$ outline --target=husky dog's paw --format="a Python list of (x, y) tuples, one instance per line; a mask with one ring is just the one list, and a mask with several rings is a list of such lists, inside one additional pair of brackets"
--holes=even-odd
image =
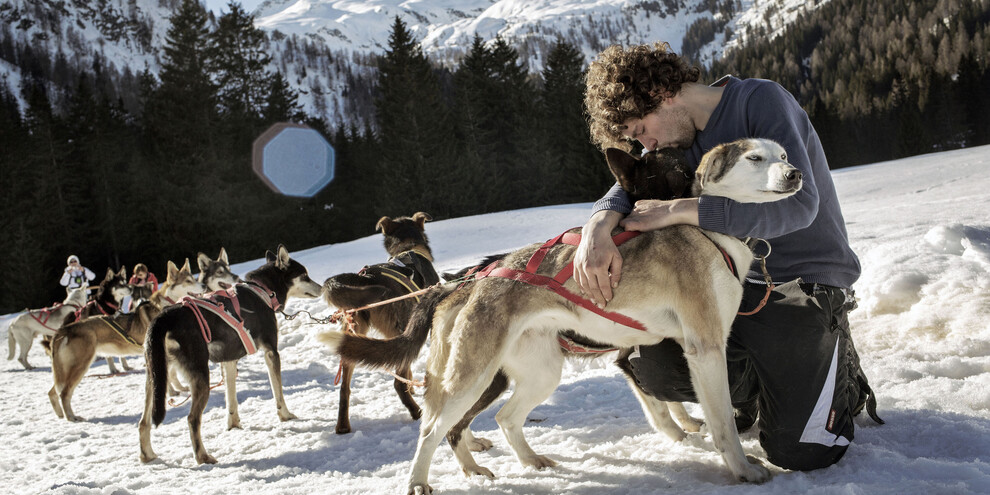
[(428, 485), (424, 484), (416, 484), (410, 486), (407, 495), (431, 495), (433, 492), (432, 488)]
[(751, 456), (745, 456), (748, 463), (743, 473), (738, 476), (739, 481), (753, 483), (763, 483), (767, 481), (771, 478), (771, 472), (764, 466), (760, 460)]
[(287, 421), (291, 420), (298, 419), (296, 415), (286, 410), (281, 410), (281, 408), (278, 412), (278, 416), (281, 421)]
[(493, 446), (493, 442), (487, 439), (483, 438), (478, 438), (476, 437), (467, 442), (467, 446), (470, 451), (477, 452), (484, 452), (490, 450)]
[(212, 456), (204, 452), (204, 453), (196, 455), (197, 464), (217, 464), (217, 460)]
[(158, 457), (155, 453), (147, 454), (143, 452), (142, 451), (139, 457), (140, 458), (140, 462), (145, 463), (147, 463), (156, 460)]
[(478, 465), (473, 466), (475, 467), (469, 468), (464, 468), (463, 471), (465, 475), (469, 477), (478, 475), (486, 477), (490, 479), (495, 479), (493, 472), (488, 469)]
[(557, 466), (557, 462), (545, 456), (541, 455), (536, 455), (521, 461), (523, 465), (533, 467), (539, 470), (553, 467)]

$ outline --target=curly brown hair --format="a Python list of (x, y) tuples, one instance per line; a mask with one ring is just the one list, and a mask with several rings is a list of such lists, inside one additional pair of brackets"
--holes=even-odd
[(677, 94), (684, 83), (697, 82), (700, 77), (700, 69), (692, 66), (676, 54), (671, 52), (667, 42), (657, 42), (653, 44), (636, 45), (625, 49), (617, 45), (608, 46), (590, 65), (586, 77), (585, 106), (592, 142), (603, 150), (612, 146), (629, 151), (631, 147), (627, 139), (622, 134), (624, 127), (623, 123), (630, 118), (641, 118), (656, 109), (666, 98)]

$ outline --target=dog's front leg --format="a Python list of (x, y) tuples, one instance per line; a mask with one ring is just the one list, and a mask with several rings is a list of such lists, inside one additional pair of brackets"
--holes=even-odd
[(127, 362), (125, 357), (120, 355), (119, 360), (120, 358), (120, 363), (122, 367), (125, 371), (129, 371), (133, 369), (132, 368)]
[(714, 445), (733, 474), (738, 480), (758, 483), (766, 482), (770, 477), (769, 471), (763, 466), (757, 463), (750, 463), (743, 452), (736, 427), (731, 402), (728, 381), (725, 349), (724, 345), (703, 345), (696, 339), (684, 341), (685, 356), (688, 362), (693, 386), (703, 410), (711, 432)]
[(236, 393), (237, 361), (228, 361), (222, 363), (221, 367), (222, 375), (225, 386), (225, 398), (228, 412), (227, 417), (227, 429), (241, 428)]
[(298, 418), (288, 410), (286, 403), (284, 399), (283, 390), (280, 367), (280, 358), (277, 350), (266, 350), (265, 357), (269, 375), (270, 383), (276, 403), (278, 416), (281, 421), (285, 421)]

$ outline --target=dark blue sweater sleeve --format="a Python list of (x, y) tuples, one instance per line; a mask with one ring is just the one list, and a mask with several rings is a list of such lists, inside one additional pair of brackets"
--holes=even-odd
[(748, 133), (752, 137), (772, 139), (783, 146), (787, 154), (789, 162), (803, 173), (804, 181), (802, 189), (792, 197), (779, 201), (764, 203), (741, 203), (721, 197), (703, 196), (699, 201), (699, 223), (702, 228), (739, 237), (775, 238), (808, 227), (814, 220), (818, 212), (819, 198), (815, 183), (812, 162), (804, 136), (811, 134), (811, 124), (806, 114), (793, 97), (778, 83), (762, 85), (736, 107), (727, 110), (735, 114), (729, 118), (744, 118)]

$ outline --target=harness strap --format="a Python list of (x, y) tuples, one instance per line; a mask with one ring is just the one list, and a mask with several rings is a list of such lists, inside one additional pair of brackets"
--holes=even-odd
[(106, 324), (120, 336), (124, 339), (129, 343), (137, 347), (143, 347), (143, 344), (137, 342), (127, 334), (127, 333), (112, 317), (108, 316), (101, 316), (97, 317)]
[[(535, 273), (551, 248), (559, 244), (577, 245), (581, 238), (581, 234), (565, 232), (549, 240), (532, 255), (524, 271), (497, 266), (499, 262), (494, 262), (476, 274), (474, 279), (479, 279), (491, 276), (519, 281), (532, 285), (548, 289), (576, 304), (592, 312), (619, 324), (642, 331), (646, 331), (645, 327), (641, 322), (622, 314), (603, 310), (589, 300), (564, 288), (563, 283), (570, 278), (573, 272), (573, 261), (569, 263), (554, 277), (549, 277)], [(613, 241), (618, 246), (640, 234), (640, 232), (627, 231), (613, 236)]]
[[(410, 293), (417, 293), (421, 288), (410, 278), (401, 272), (384, 267), (378, 267), (381, 271), (382, 274), (394, 280), (400, 284)], [(420, 300), (419, 295), (414, 295), (417, 302)]]
[[(38, 323), (49, 330), (55, 331), (59, 330), (48, 326), (47, 323), (55, 311), (66, 305), (62, 303), (57, 303), (52, 306), (35, 311), (29, 311), (28, 314)], [(69, 305), (76, 308), (76, 322), (78, 319), (78, 314), (82, 309), (82, 307), (78, 305), (70, 303)]]
[(579, 344), (572, 339), (559, 334), (558, 334), (557, 339), (560, 346), (564, 349), (570, 352), (575, 353), (587, 354), (588, 353), (606, 353), (618, 350), (617, 348), (595, 348), (589, 347)]
[[(202, 312), (205, 309), (218, 316), (237, 333), (248, 354), (257, 353), (257, 347), (253, 339), (244, 326), (239, 299), (236, 293), (237, 286), (231, 289), (223, 291), (216, 291), (203, 298), (193, 298), (188, 296), (182, 299), (183, 306), (191, 309), (197, 320), (204, 339), (209, 344), (212, 340), (212, 332)], [(219, 298), (226, 298), (233, 313), (229, 312)], [(238, 286), (251, 288), (257, 294), (259, 289), (255, 289), (246, 283)]]

